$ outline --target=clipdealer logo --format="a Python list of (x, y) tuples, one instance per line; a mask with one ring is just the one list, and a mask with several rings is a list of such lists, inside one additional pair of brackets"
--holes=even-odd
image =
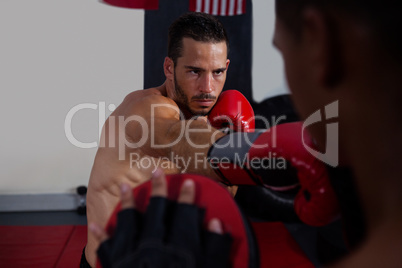
[[(322, 153), (310, 147), (304, 143), (304, 131), (302, 131), (302, 138), (305, 149), (315, 157), (325, 163), (333, 167), (337, 167), (339, 164), (339, 125), (338, 121), (333, 123), (326, 123), (326, 140), (325, 153)], [(339, 118), (339, 100), (329, 104), (324, 107), (324, 111), (325, 119), (323, 119), (321, 113), (321, 109), (316, 111), (305, 120), (303, 124), (303, 130), (307, 127), (316, 123), (335, 118)]]
[[(177, 137), (168, 144), (162, 143), (158, 143), (158, 139), (156, 134), (157, 124), (155, 115), (157, 110), (163, 108), (172, 110), (176, 113), (179, 113), (181, 118), (184, 117), (178, 107), (170, 104), (152, 104), (150, 108), (150, 116), (151, 120), (149, 122), (139, 115), (132, 115), (128, 117), (120, 115), (110, 115), (108, 118), (110, 127), (106, 130), (102, 128), (106, 120), (106, 115), (107, 111), (113, 112), (117, 107), (113, 104), (106, 106), (105, 102), (99, 102), (98, 104), (92, 103), (85, 103), (79, 104), (71, 108), (68, 112), (65, 119), (64, 126), (65, 136), (71, 144), (79, 148), (87, 149), (106, 146), (112, 148), (118, 147), (119, 151), (119, 160), (125, 160), (126, 154), (126, 149), (132, 149), (139, 148), (147, 143), (151, 148), (158, 149), (168, 148), (180, 142), (184, 138), (190, 146), (197, 149), (208, 148), (215, 139), (216, 133), (213, 134), (209, 142), (207, 141), (203, 144), (194, 141), (192, 137), (192, 133), (196, 133), (211, 132), (212, 125), (208, 124), (206, 128), (200, 129), (191, 128), (191, 124), (198, 119), (194, 117), (188, 120), (182, 120), (181, 125), (180, 132)], [(85, 111), (87, 112), (93, 110), (98, 112), (98, 134), (97, 141), (87, 142), (80, 141), (73, 133), (72, 126), (73, 119), (77, 116), (76, 114)], [(125, 131), (120, 131), (126, 129), (127, 125), (134, 122), (138, 127), (137, 131), (141, 140), (133, 142), (127, 139)], [(257, 115), (252, 119), (261, 121), (267, 128), (277, 125), (282, 120), (286, 120), (286, 116), (275, 117), (271, 116), (272, 122), (263, 116)], [(229, 122), (229, 126), (234, 124), (228, 116), (219, 116), (219, 120), (223, 118)], [(107, 145), (105, 145), (105, 136), (108, 136)], [(102, 131), (108, 131), (104, 134)]]
[[(116, 118), (110, 115), (109, 120), (118, 120), (119, 128), (124, 129), (130, 121), (135, 121), (141, 125), (142, 136), (141, 140), (136, 143), (129, 142), (123, 132), (119, 133), (118, 144), (114, 144), (114, 138), (110, 138), (109, 145), (113, 147), (118, 146), (119, 152), (119, 160), (125, 160), (126, 155), (124, 151), (128, 148), (137, 148), (143, 146), (149, 137), (152, 148), (165, 148), (173, 145), (178, 142), (181, 138), (185, 137), (189, 144), (197, 148), (203, 148), (210, 144), (199, 145), (192, 142), (189, 134), (192, 132), (199, 132), (208, 131), (207, 129), (201, 130), (187, 129), (188, 125), (196, 118), (191, 120), (186, 124), (183, 120), (183, 125), (182, 130), (178, 138), (170, 144), (156, 144), (154, 134), (154, 123), (152, 119), (150, 131), (146, 121), (139, 116), (131, 116), (127, 118), (120, 116)], [(79, 148), (87, 149), (104, 146), (102, 142), (100, 144), (96, 141), (90, 142), (81, 142), (73, 135), (72, 126), (72, 121), (75, 114), (80, 111), (85, 109), (94, 110), (98, 110), (98, 115), (99, 141), (101, 137), (103, 123), (106, 121), (106, 114), (107, 110), (113, 112), (116, 108), (115, 104), (111, 104), (106, 107), (105, 102), (99, 102), (99, 104), (89, 103), (85, 103), (79, 104), (70, 109), (66, 116), (64, 127), (66, 137), (70, 143)], [(325, 153), (322, 153), (304, 143), (304, 131), (302, 131), (302, 139), (304, 148), (315, 157), (321, 161), (333, 167), (339, 166), (339, 123), (336, 122), (326, 123), (326, 138)], [(327, 105), (322, 109), (317, 110), (304, 121), (302, 127), (303, 130), (313, 124), (331, 119), (338, 118), (339, 114), (339, 100)], [(176, 110), (179, 110), (175, 106), (165, 104), (161, 105), (152, 105), (151, 110), (151, 115), (153, 115), (155, 109), (161, 106)], [(286, 115), (276, 120), (273, 118), (272, 126), (279, 124), (279, 121), (286, 119)], [(262, 120), (269, 130), (270, 124), (266, 118), (257, 118), (256, 116), (255, 120)], [(114, 128), (110, 128), (111, 132), (109, 136), (114, 135)], [(273, 135), (273, 145), (275, 148), (275, 135)]]

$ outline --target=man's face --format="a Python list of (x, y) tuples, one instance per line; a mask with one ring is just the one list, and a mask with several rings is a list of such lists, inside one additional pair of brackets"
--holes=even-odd
[(183, 38), (183, 45), (182, 56), (177, 59), (177, 63), (174, 69), (174, 75), (175, 93), (174, 100), (183, 109), (185, 109), (193, 115), (205, 115), (211, 110), (223, 88), (226, 78), (226, 73), (229, 63), (227, 56), (227, 47), (225, 42), (216, 43), (204, 42), (199, 42), (189, 38)]

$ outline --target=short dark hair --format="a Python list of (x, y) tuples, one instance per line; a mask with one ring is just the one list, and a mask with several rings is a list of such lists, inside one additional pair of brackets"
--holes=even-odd
[(173, 22), (169, 28), (168, 41), (168, 57), (172, 59), (175, 65), (177, 62), (177, 58), (181, 57), (183, 46), (183, 38), (187, 37), (202, 42), (210, 42), (215, 43), (226, 42), (227, 48), (227, 53), (229, 53), (229, 43), (227, 34), (221, 22), (213, 16), (204, 13), (194, 12), (190, 12), (181, 16)]
[(401, 1), (389, 0), (276, 0), (276, 13), (283, 23), (298, 36), (301, 31), (301, 16), (304, 9), (308, 7), (314, 7), (328, 14), (335, 12), (336, 16), (345, 16), (358, 22), (363, 23), (371, 29), (376, 42), (391, 55), (395, 58), (398, 58), (402, 63), (402, 28)]

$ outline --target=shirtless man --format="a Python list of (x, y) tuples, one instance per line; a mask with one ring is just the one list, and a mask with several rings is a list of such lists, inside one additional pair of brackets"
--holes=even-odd
[[(206, 156), (209, 147), (213, 142), (224, 134), (206, 123), (205, 117), (215, 104), (223, 88), (229, 63), (228, 54), (228, 40), (223, 26), (214, 17), (200, 13), (189, 13), (176, 20), (169, 29), (168, 57), (166, 57), (163, 66), (166, 80), (162, 86), (130, 93), (107, 120), (103, 128), (100, 145), (96, 155), (89, 182), (87, 197), (87, 222), (96, 222), (105, 227), (109, 217), (119, 200), (119, 187), (123, 182), (132, 188), (149, 179), (151, 174), (157, 167), (161, 167), (166, 173), (190, 172), (202, 174), (217, 179), (217, 175), (202, 158)], [(94, 268), (96, 260), (95, 251), (99, 244), (89, 231), (85, 254), (88, 263)]]
[[(402, 267), (402, 162), (401, 158), (402, 144), (402, 127), (400, 123), (402, 108), (400, 101), (402, 97), (402, 44), (401, 31), (402, 27), (401, 4), (397, 1), (385, 0), (381, 1), (335, 0), (276, 0), (276, 28), (273, 42), (283, 56), (288, 83), (297, 109), (302, 119), (306, 119), (315, 112), (338, 100), (339, 116), (332, 119), (339, 121), (339, 159), (342, 166), (350, 168), (354, 176), (358, 191), (358, 196), (363, 206), (367, 231), (362, 243), (349, 256), (335, 264), (335, 267)], [(328, 121), (324, 120), (311, 126), (310, 131), (320, 148), (325, 149)], [(194, 195), (194, 185), (192, 191), (186, 190)], [(98, 239), (102, 239), (102, 235), (98, 235)], [(215, 228), (218, 234), (220, 228)]]

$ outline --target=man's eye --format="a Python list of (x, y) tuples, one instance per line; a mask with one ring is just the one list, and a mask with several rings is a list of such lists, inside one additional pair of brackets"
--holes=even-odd
[(190, 73), (195, 74), (199, 74), (199, 70), (191, 70)]
[(214, 71), (215, 75), (220, 75), (224, 72), (222, 71), (215, 71), (215, 73)]

